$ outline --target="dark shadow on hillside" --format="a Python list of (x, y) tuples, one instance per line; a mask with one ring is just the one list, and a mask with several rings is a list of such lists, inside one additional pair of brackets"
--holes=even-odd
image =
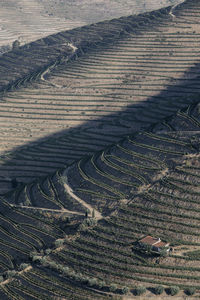
[[(99, 22), (95, 24), (84, 26), (54, 34), (18, 48), (14, 49), (7, 53), (3, 54), (0, 58), (0, 93), (3, 94), (8, 91), (12, 91), (14, 88), (18, 88), (28, 81), (29, 82), (36, 79), (39, 74), (51, 66), (59, 63), (64, 59), (72, 59), (77, 56), (81, 56), (90, 49), (95, 49), (106, 46), (110, 43), (114, 43), (119, 39), (129, 36), (129, 34), (140, 34), (143, 30), (148, 31), (161, 24), (164, 26), (166, 21), (171, 20), (169, 14), (171, 7), (166, 7), (155, 11), (137, 15), (133, 15), (112, 20)], [(69, 43), (73, 44), (78, 49), (75, 56)]]
[[(175, 114), (180, 109), (185, 108), (190, 104), (199, 103), (199, 97), (200, 76), (193, 74), (198, 74), (200, 67), (199, 63), (185, 73), (182, 79), (173, 86), (168, 87), (157, 96), (152, 97), (138, 105), (130, 105), (125, 111), (109, 115), (109, 122), (107, 117), (102, 117), (98, 122), (94, 121), (90, 121), (80, 126), (69, 130), (65, 130), (49, 136), (43, 139), (39, 139), (35, 142), (26, 144), (24, 146), (13, 149), (12, 153), (2, 155), (2, 164), (0, 168), (1, 179), (0, 184), (3, 186), (7, 185), (8, 189), (11, 189), (11, 179), (16, 179), (23, 182), (20, 178), (26, 178), (25, 182), (30, 182), (39, 177), (53, 173), (58, 169), (63, 168), (86, 155), (90, 155), (96, 151), (99, 151), (117, 142), (127, 135), (132, 134), (139, 130), (151, 130), (152, 126)], [(64, 151), (65, 155), (60, 162), (51, 169), (47, 170), (48, 162), (45, 166), (42, 161), (46, 153), (51, 161), (50, 153), (55, 157), (59, 155), (59, 142), (61, 138), (66, 137), (75, 136), (73, 143), (68, 143)], [(89, 147), (90, 151), (84, 149), (80, 154), (81, 144), (83, 147), (83, 142), (79, 143), (81, 138), (92, 143), (93, 139), (93, 132), (95, 132), (95, 135), (104, 140), (103, 144), (101, 144), (96, 148)], [(34, 166), (34, 159), (38, 161), (38, 155), (44, 146), (46, 150), (43, 149), (43, 156), (39, 158), (41, 162), (39, 169), (28, 178), (27, 173), (23, 167), (19, 167), (19, 162), (21, 161), (20, 165), (29, 167)], [(54, 152), (51, 153), (51, 148), (48, 149), (48, 143), (54, 144)], [(130, 113), (129, 108), (134, 108), (134, 112)], [(166, 110), (166, 104), (170, 107), (170, 111)], [(77, 154), (73, 159), (72, 151)], [(87, 132), (88, 138), (84, 137)], [(75, 152), (78, 148), (79, 152)], [(72, 149), (69, 150), (70, 145)], [(94, 139), (95, 143), (97, 138)]]

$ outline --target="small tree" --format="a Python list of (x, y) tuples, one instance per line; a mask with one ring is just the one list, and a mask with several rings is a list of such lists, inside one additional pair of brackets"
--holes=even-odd
[(129, 293), (129, 288), (125, 286), (122, 288), (122, 294), (126, 294)]
[(64, 242), (64, 240), (62, 239), (57, 239), (55, 242), (55, 246), (58, 247), (59, 247), (63, 246)]
[(7, 272), (6, 270), (5, 276), (6, 274), (6, 278), (11, 278), (16, 275), (17, 272), (14, 270), (8, 270)]
[(64, 274), (68, 274), (70, 271), (69, 267), (65, 266), (64, 268), (63, 266), (63, 272)]
[(85, 215), (85, 219), (86, 217), (87, 219), (90, 212), (90, 210), (88, 209), (86, 209)]
[(48, 263), (47, 257), (45, 256), (44, 256), (39, 259), (39, 260), (42, 265), (47, 265)]
[(196, 288), (194, 287), (188, 287), (185, 291), (186, 294), (189, 295), (194, 295), (196, 291)]
[(111, 292), (115, 292), (117, 289), (117, 285), (115, 284), (111, 284), (109, 288), (109, 289)]
[(92, 213), (92, 218), (95, 218), (95, 210), (93, 208)]
[(163, 286), (156, 286), (154, 290), (156, 295), (161, 295), (162, 294), (164, 290)]
[(0, 276), (0, 283), (4, 281), (4, 280), (3, 276)]
[(25, 263), (21, 263), (23, 264), (20, 264), (19, 269), (21, 271), (27, 268), (28, 266), (29, 268), (29, 264)]
[(52, 252), (52, 250), (48, 248), (48, 249), (45, 250), (45, 254), (48, 255)]
[(136, 295), (139, 295), (137, 296), (144, 294), (146, 292), (146, 288), (143, 286), (138, 286), (135, 291)]
[(160, 252), (159, 252), (161, 257), (167, 257), (168, 253), (166, 248), (162, 248)]
[(92, 278), (88, 280), (88, 285), (90, 286), (94, 286), (98, 284), (98, 282), (96, 278)]
[(98, 287), (101, 289), (106, 286), (106, 283), (103, 281), (99, 281), (98, 283)]
[(48, 262), (48, 266), (52, 269), (57, 269), (57, 263), (53, 261), (49, 261), (51, 262)]
[(179, 293), (180, 290), (178, 286), (171, 286), (169, 289), (170, 294), (173, 296)]
[(34, 255), (33, 257), (32, 255), (32, 260), (33, 262), (40, 261), (42, 257), (38, 255)]
[(19, 40), (15, 40), (12, 44), (12, 49), (14, 50), (19, 48), (20, 47), (20, 43)]
[(25, 207), (26, 206), (30, 206), (31, 203), (29, 199), (26, 199), (24, 202)]

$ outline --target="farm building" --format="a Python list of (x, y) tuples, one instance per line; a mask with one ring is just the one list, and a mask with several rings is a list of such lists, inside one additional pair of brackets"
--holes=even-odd
[(138, 247), (141, 249), (146, 249), (150, 250), (154, 252), (160, 253), (164, 248), (168, 253), (170, 249), (169, 247), (169, 243), (163, 242), (160, 238), (156, 238), (151, 236), (147, 236), (142, 239), (138, 241), (137, 246)]

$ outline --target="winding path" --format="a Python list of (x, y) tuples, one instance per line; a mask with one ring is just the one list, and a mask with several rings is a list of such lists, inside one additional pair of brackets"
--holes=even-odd
[(180, 0), (180, 2), (172, 6), (170, 11), (169, 14), (170, 15), (171, 15), (173, 19), (177, 17), (173, 14), (174, 9), (182, 3), (186, 1), (184, 0)]
[(80, 198), (76, 195), (74, 194), (73, 190), (69, 184), (68, 179), (68, 171), (69, 171), (71, 167), (68, 168), (64, 170), (66, 171), (63, 172), (63, 176), (65, 180), (64, 185), (65, 188), (68, 194), (74, 199), (80, 203), (90, 211), (90, 216), (92, 213), (92, 211), (94, 211), (95, 217), (98, 221), (99, 220), (103, 218), (103, 217), (101, 213), (95, 209), (89, 204), (84, 201), (84, 200)]
[[(57, 88), (62, 88), (63, 86), (58, 85), (51, 82), (45, 79), (45, 75), (51, 72), (57, 64), (57, 61), (55, 62), (44, 70), (40, 76), (40, 80), (46, 82), (51, 85)], [(78, 48), (74, 45), (71, 43), (66, 43), (61, 45), (66, 45), (70, 47), (72, 50), (72, 54), (66, 59), (68, 60), (72, 57), (77, 50)]]
[(44, 208), (29, 206), (18, 205), (10, 204), (10, 206), (15, 207), (23, 208), (28, 209), (40, 210), (45, 211), (50, 211), (55, 212), (66, 213), (80, 215), (84, 215), (84, 213), (82, 213), (75, 211), (71, 211), (64, 208), (60, 210), (58, 209), (52, 209)]

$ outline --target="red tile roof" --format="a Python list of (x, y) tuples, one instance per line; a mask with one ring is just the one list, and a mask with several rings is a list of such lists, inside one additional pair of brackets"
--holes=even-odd
[(140, 240), (139, 242), (142, 243), (150, 245), (154, 245), (153, 244), (159, 241), (159, 239), (155, 238), (154, 238), (151, 236), (146, 236), (146, 237)]
[(155, 246), (159, 248), (161, 247), (165, 247), (169, 245), (168, 243), (162, 242), (159, 238), (155, 238), (151, 236), (147, 236), (143, 238), (144, 239), (139, 240), (139, 243), (151, 245), (149, 246)]
[(153, 245), (159, 248), (165, 247), (169, 245), (169, 244), (161, 241), (162, 242), (155, 243), (157, 244)]

